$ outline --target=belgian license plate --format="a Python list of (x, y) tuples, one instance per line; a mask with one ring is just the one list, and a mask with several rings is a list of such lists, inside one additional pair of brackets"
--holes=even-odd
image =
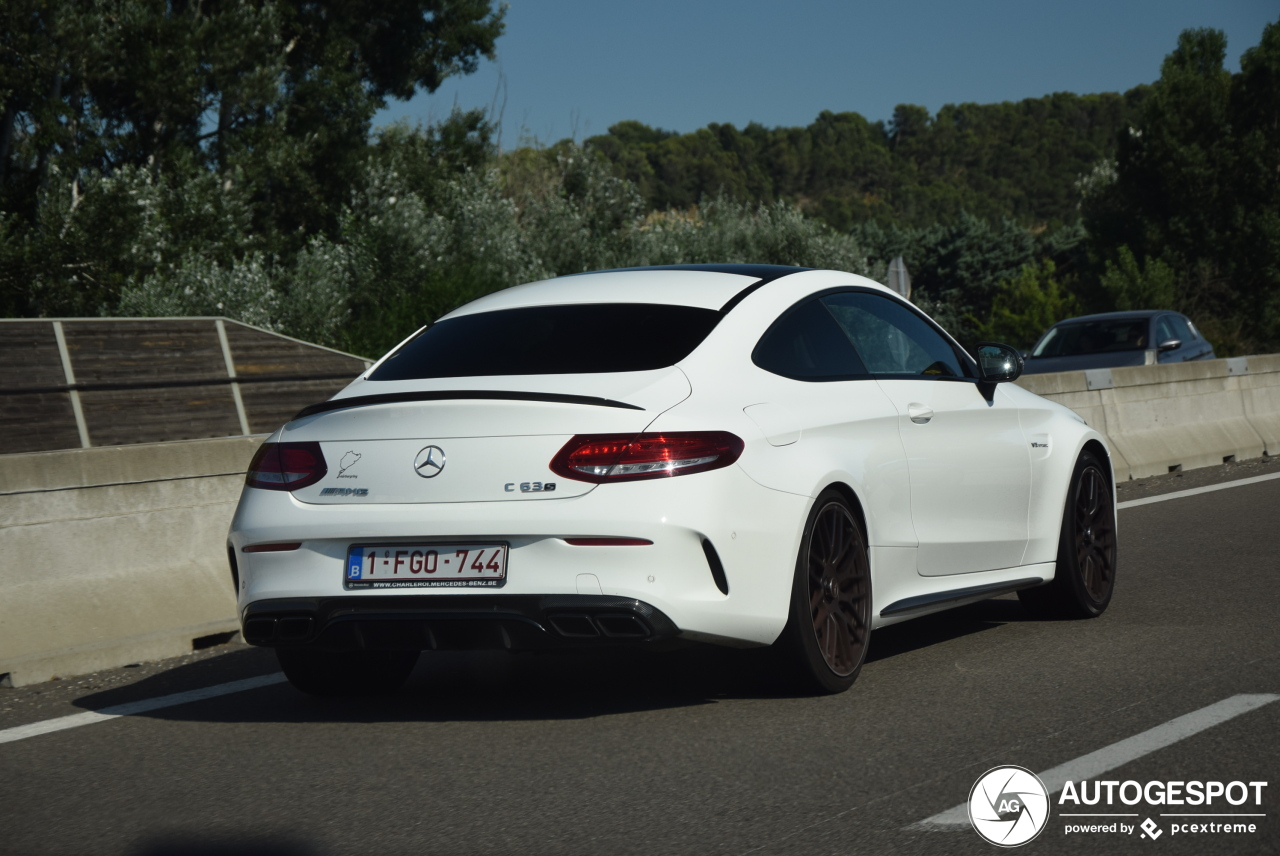
[(345, 589), (455, 587), (502, 587), (506, 578), (508, 544), (443, 544), (352, 545), (349, 549), (344, 574)]

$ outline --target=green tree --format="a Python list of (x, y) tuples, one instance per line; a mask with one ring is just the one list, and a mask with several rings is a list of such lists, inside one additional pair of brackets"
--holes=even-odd
[[(1167, 57), (1136, 122), (1119, 137), (1114, 180), (1086, 197), (1086, 219), (1102, 270), (1104, 291), (1123, 296), (1127, 289), (1159, 286), (1161, 299), (1195, 315), (1203, 327), (1223, 331), (1215, 344), (1226, 353), (1280, 348), (1280, 176), (1276, 167), (1280, 150), (1280, 22), (1266, 26), (1259, 44), (1243, 53), (1239, 75), (1225, 70), (1226, 38), (1220, 31), (1203, 29), (1183, 31), (1173, 52)], [(1145, 269), (1136, 268), (1139, 258), (1147, 260)]]
[[(152, 265), (172, 262), (149, 252), (140, 266), (128, 261), (141, 233), (128, 231), (134, 199), (91, 199), (129, 170), (146, 170), (152, 182), (178, 197), (191, 190), (208, 202), (203, 181), (247, 199), (249, 216), (240, 253), (257, 246), (270, 255), (293, 256), (316, 234), (336, 235), (342, 208), (364, 167), (370, 118), (390, 98), (408, 98), (417, 90), (433, 91), (448, 76), (474, 70), (481, 56), (492, 56), (504, 14), (488, 0), (393, 0), (375, 5), (348, 0), (301, 3), (279, 0), (107, 0), (90, 4), (61, 0), (10, 0), (0, 6), (0, 213), (0, 303), (10, 312), (85, 311), (86, 307), (113, 305), (125, 280), (150, 276)], [(88, 219), (81, 206), (100, 212), (119, 207), (121, 216), (87, 232), (67, 225)], [(173, 247), (209, 229), (183, 220), (168, 243)]]
[(1174, 269), (1160, 259), (1148, 259), (1145, 264), (1140, 264), (1128, 247), (1123, 245), (1118, 249), (1116, 261), (1108, 260), (1101, 281), (1103, 289), (1110, 299), (1114, 310), (1171, 309), (1178, 307), (1178, 278)]
[(973, 319), (987, 318), (1000, 284), (1017, 276), (1024, 266), (1037, 263), (1041, 251), (1033, 233), (1008, 219), (993, 223), (962, 212), (953, 223), (922, 228), (903, 228), (870, 223), (853, 230), (853, 237), (865, 247), (873, 260), (883, 265), (896, 256), (903, 256), (911, 273), (914, 300), (963, 341), (974, 341)]
[(1146, 90), (1141, 87), (1125, 94), (1077, 95), (1061, 93), (1016, 103), (947, 105), (935, 115), (916, 105), (898, 105), (889, 124), (870, 122), (856, 113), (822, 112), (805, 128), (713, 125), (686, 135), (657, 130), (635, 122), (623, 122), (586, 142), (611, 160), (620, 175), (635, 182), (651, 209), (684, 208), (722, 192), (740, 199), (758, 202), (788, 201), (842, 231), (871, 220), (898, 226), (921, 227), (955, 222), (964, 211), (986, 220), (1012, 219), (1022, 225), (1057, 225), (1078, 219), (1075, 181), (1097, 161), (1114, 156), (1116, 132), (1135, 119)]
[(1002, 282), (994, 297), (991, 311), (985, 320), (971, 319), (974, 335), (979, 340), (1004, 342), (1020, 349), (1029, 349), (1047, 329), (1057, 322), (1079, 313), (1079, 302), (1058, 279), (1056, 266), (1051, 259), (1046, 259), (1038, 265), (1025, 265), (1016, 277)]

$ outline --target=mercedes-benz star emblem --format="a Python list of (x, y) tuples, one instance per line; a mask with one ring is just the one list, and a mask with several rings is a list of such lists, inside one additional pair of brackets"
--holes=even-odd
[(446, 456), (444, 452), (439, 446), (431, 445), (420, 450), (415, 459), (414, 468), (418, 476), (425, 478), (432, 478), (438, 475), (444, 468), (446, 461)]

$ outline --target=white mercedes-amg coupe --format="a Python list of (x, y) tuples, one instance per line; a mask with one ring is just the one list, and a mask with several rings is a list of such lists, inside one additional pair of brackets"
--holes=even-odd
[(1022, 359), (1005, 344), (980, 344), (972, 356), (912, 304), (864, 277), (834, 271), (757, 265), (692, 265), (585, 273), (513, 287), (473, 301), (417, 332), (330, 400), (305, 409), (263, 444), (252, 462), (228, 541), (245, 640), (276, 649), (284, 672), (298, 689), (320, 695), (384, 692), (403, 684), (422, 651), (659, 644), (676, 639), (735, 646), (777, 646), (790, 668), (815, 691), (838, 692), (857, 678), (873, 628), (1014, 591), (1037, 612), (1084, 617), (1100, 615), (1111, 598), (1116, 572), (1115, 486), (1106, 439), (1070, 410), (1014, 386)]

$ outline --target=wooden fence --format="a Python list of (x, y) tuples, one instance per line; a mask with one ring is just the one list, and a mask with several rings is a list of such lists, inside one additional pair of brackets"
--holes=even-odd
[(329, 398), (370, 365), (367, 360), (223, 318), (197, 317), (160, 319), (0, 319), (0, 454), (248, 435), (274, 431), (305, 406)]

